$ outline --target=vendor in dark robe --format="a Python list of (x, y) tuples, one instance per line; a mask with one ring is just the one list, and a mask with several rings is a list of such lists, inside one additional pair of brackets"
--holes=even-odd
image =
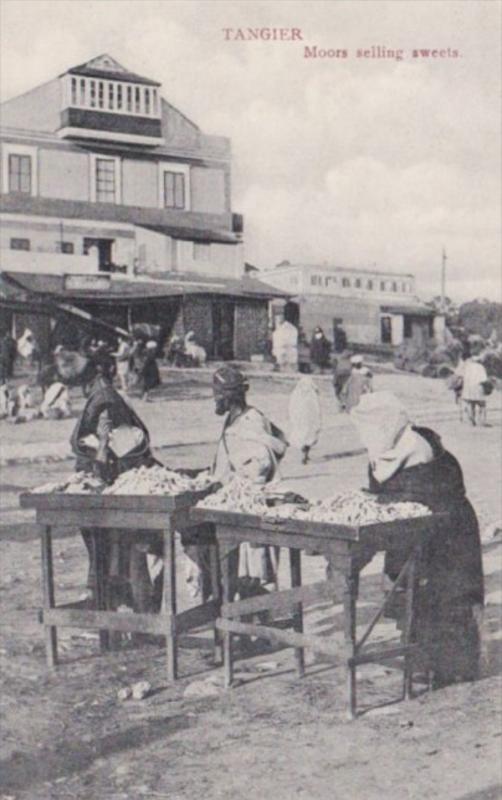
[[(410, 501), (425, 504), (432, 512), (447, 512), (448, 517), (431, 538), (424, 557), (424, 576), (426, 583), (417, 610), (416, 635), (426, 645), (427, 669), (433, 673), (433, 686), (437, 688), (459, 681), (475, 679), (478, 675), (484, 595), (481, 548), (478, 522), (473, 508), (466, 496), (462, 470), (456, 458), (444, 448), (438, 435), (430, 429), (411, 425), (404, 407), (391, 392), (378, 392), (364, 395), (350, 414), (368, 451), (370, 460), (369, 475), (370, 491), (377, 493), (382, 500), (396, 502)], [(396, 579), (409, 553), (400, 552), (386, 554), (385, 573), (392, 581)]]
[[(134, 410), (113, 387), (111, 377), (114, 367), (113, 358), (102, 356), (95, 364), (96, 370), (87, 401), (71, 437), (72, 448), (77, 458), (76, 471), (92, 472), (110, 485), (123, 471), (142, 466), (150, 466), (157, 463), (152, 455), (148, 430)], [(107, 537), (103, 553), (105, 578), (109, 589), (108, 601), (111, 606), (132, 601), (135, 611), (150, 611), (154, 604), (154, 590), (148, 573), (146, 553), (150, 547), (154, 553), (160, 548), (157, 534), (145, 531), (139, 543), (136, 531), (134, 539), (124, 531), (112, 531)], [(92, 529), (83, 529), (82, 534), (89, 553), (90, 564), (88, 586), (92, 593), (95, 579), (95, 567), (92, 544), (94, 534)]]

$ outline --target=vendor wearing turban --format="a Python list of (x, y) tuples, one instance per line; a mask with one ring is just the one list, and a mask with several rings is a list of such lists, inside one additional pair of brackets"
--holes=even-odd
[[(395, 502), (408, 501), (422, 503), (434, 512), (447, 512), (448, 516), (440, 529), (436, 528), (425, 553), (426, 590), (418, 609), (417, 634), (427, 645), (428, 659), (427, 668), (433, 672), (433, 686), (440, 687), (461, 680), (474, 680), (478, 673), (482, 611), (484, 596), (480, 538), (478, 522), (473, 508), (466, 496), (462, 470), (456, 458), (444, 448), (438, 435), (430, 429), (412, 425), (403, 404), (390, 391), (363, 395), (351, 414), (370, 458), (369, 475), (370, 491), (377, 493), (384, 500)], [(392, 581), (396, 579), (408, 554), (389, 553), (386, 557), (385, 572)]]
[[(246, 396), (249, 386), (243, 374), (234, 366), (224, 366), (215, 372), (213, 378), (213, 390), (216, 414), (225, 418), (213, 465), (214, 481), (226, 484), (235, 474), (257, 484), (264, 484), (274, 479), (280, 462), (288, 446), (283, 433), (258, 410), (247, 404)], [(244, 544), (238, 550), (238, 562), (232, 567), (236, 584), (233, 590), (237, 590), (237, 576), (239, 580), (238, 593), (252, 594), (262, 586), (276, 581), (278, 558), (277, 548)], [(202, 547), (184, 548), (190, 558), (197, 562), (204, 588), (209, 586), (207, 557)]]

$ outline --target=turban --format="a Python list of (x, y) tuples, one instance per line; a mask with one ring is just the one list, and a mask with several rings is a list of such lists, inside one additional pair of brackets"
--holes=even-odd
[(241, 371), (235, 367), (231, 366), (225, 366), (216, 370), (213, 376), (213, 388), (216, 393), (221, 394), (230, 395), (241, 394), (249, 389), (249, 384)]

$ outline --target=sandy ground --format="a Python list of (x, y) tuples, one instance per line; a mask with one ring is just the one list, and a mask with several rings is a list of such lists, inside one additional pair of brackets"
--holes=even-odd
[[(491, 400), (490, 427), (475, 429), (459, 423), (449, 395), (440, 383), (408, 376), (376, 375), (377, 388), (392, 388), (406, 400), (417, 420), (431, 424), (463, 464), (468, 492), (485, 531), (484, 564), (487, 591), (485, 653), (482, 680), (429, 694), (417, 683), (415, 700), (399, 703), (403, 675), (395, 666), (370, 665), (359, 669), (360, 716), (354, 723), (346, 721), (344, 669), (309, 655), (306, 678), (296, 678), (292, 650), (240, 642), (236, 688), (226, 692), (221, 689), (221, 670), (212, 663), (211, 633), (208, 629), (185, 639), (180, 659), (181, 680), (167, 686), (161, 646), (125, 647), (102, 657), (94, 634), (65, 629), (61, 638), (62, 666), (54, 673), (46, 671), (42, 633), (36, 618), (40, 601), (39, 548), (30, 514), (18, 508), (18, 494), (24, 489), (66, 474), (71, 470), (66, 443), (74, 421), (10, 426), (1, 422), (2, 502), (0, 513), (1, 705), (0, 798), (40, 800), (137, 800), (141, 798), (206, 799), (273, 796), (275, 800), (413, 799), (490, 800), (501, 797), (502, 537), (492, 538), (489, 526), (501, 519), (499, 396)], [(163, 389), (151, 404), (133, 401), (149, 426), (160, 459), (167, 464), (198, 466), (209, 464), (220, 423), (213, 415), (209, 379), (170, 373)], [(323, 435), (308, 467), (301, 466), (298, 452), (289, 451), (283, 466), (284, 479), (292, 488), (314, 497), (366, 484), (366, 459), (347, 418), (337, 412), (328, 379), (320, 379), (324, 416)], [(57, 601), (67, 603), (82, 594), (87, 561), (79, 533), (66, 529), (55, 542)], [(251, 400), (283, 427), (291, 379), (270, 376), (252, 380)], [(309, 607), (305, 623), (311, 631), (343, 637), (340, 604)], [(381, 595), (381, 560), (375, 559), (362, 576), (359, 622), (367, 621)], [(146, 700), (119, 702), (116, 690), (144, 678), (154, 689)], [(183, 696), (187, 685), (210, 676), (214, 681), (214, 696), (197, 699)], [(305, 580), (318, 580), (325, 570), (322, 558), (304, 557)], [(388, 619), (374, 631), (378, 638), (392, 641), (399, 634)], [(180, 579), (180, 606), (191, 603)]]

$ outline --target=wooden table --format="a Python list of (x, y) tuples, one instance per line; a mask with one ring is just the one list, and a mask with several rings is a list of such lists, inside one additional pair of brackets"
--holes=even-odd
[[(185, 527), (194, 525), (189, 518), (189, 509), (209, 492), (201, 491), (168, 496), (153, 496), (66, 494), (62, 493), (44, 494), (30, 493), (21, 495), (20, 502), (22, 507), (35, 509), (41, 544), (43, 603), (41, 621), (45, 628), (46, 654), (48, 666), (55, 667), (58, 661), (57, 644), (57, 627), (64, 627), (99, 629), (101, 651), (109, 650), (109, 630), (159, 634), (166, 636), (167, 675), (170, 680), (177, 679), (177, 647), (179, 634), (212, 621), (218, 616), (219, 581), (216, 545), (210, 543), (212, 600), (181, 612), (177, 612), (175, 547), (175, 530), (181, 526)], [(160, 613), (123, 613), (106, 609), (106, 584), (100, 552), (105, 543), (104, 538), (110, 528), (131, 532), (150, 530), (162, 532), (164, 557), (162, 605)], [(54, 528), (67, 527), (94, 528), (93, 544), (96, 568), (95, 585), (96, 610), (89, 610), (85, 601), (56, 606), (55, 599), (52, 539)]]
[[(306, 647), (335, 659), (341, 654), (334, 641), (326, 637), (303, 633), (303, 606), (322, 600), (335, 601), (335, 584), (331, 577), (313, 584), (302, 585), (301, 566), (301, 552), (323, 554), (334, 571), (343, 577), (344, 648), (343, 661), (347, 669), (349, 717), (354, 719), (357, 710), (356, 666), (367, 663), (375, 663), (400, 656), (404, 656), (404, 697), (410, 697), (412, 686), (412, 655), (420, 646), (420, 642), (413, 641), (412, 630), (417, 571), (423, 547), (445, 515), (441, 514), (358, 527), (294, 520), (270, 520), (257, 516), (206, 508), (193, 508), (190, 517), (195, 520), (215, 523), (223, 585), (223, 602), (216, 626), (223, 636), (223, 654), (226, 686), (231, 686), (233, 675), (232, 634), (239, 634), (264, 638), (274, 643), (283, 643), (294, 647), (298, 676), (304, 676), (304, 651)], [(229, 565), (229, 554), (243, 542), (287, 548), (289, 552), (291, 588), (247, 599), (232, 602)], [(356, 609), (358, 590), (359, 565), (379, 551), (389, 551), (397, 548), (406, 552), (406, 561), (392, 589), (376, 612), (360, 640), (356, 636)], [(406, 601), (403, 642), (398, 645), (368, 649), (364, 647), (373, 629), (382, 616), (389, 601), (399, 587), (403, 586), (406, 577)], [(275, 613), (292, 612), (292, 631), (240, 621), (240, 617), (265, 611)]]

